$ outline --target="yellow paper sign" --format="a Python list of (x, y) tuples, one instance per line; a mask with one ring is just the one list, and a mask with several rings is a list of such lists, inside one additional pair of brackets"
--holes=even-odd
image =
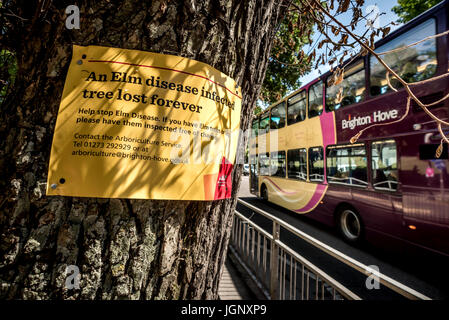
[(47, 195), (114, 198), (209, 200), (228, 198), (231, 193), (231, 172), (235, 160), (240, 123), (241, 93), (234, 80), (209, 65), (182, 57), (132, 50), (94, 46), (74, 46), (72, 59), (68, 72), (54, 132), (48, 174)]

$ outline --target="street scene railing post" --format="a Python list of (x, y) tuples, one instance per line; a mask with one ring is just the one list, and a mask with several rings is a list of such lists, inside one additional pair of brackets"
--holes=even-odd
[(270, 271), (270, 295), (272, 300), (276, 300), (279, 299), (279, 289), (278, 291), (279, 283), (278, 275), (279, 259), (279, 247), (276, 242), (279, 238), (280, 234), (280, 226), (277, 222), (273, 222), (273, 229), (272, 233), (273, 239), (271, 243)]

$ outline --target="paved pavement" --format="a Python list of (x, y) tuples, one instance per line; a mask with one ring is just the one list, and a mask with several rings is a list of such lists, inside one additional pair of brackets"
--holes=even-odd
[(238, 197), (254, 197), (254, 195), (249, 192), (249, 176), (242, 176), (239, 190), (238, 195)]
[(252, 294), (244, 282), (241, 275), (235, 267), (228, 257), (225, 263), (225, 266), (219, 286), (219, 294), (220, 300), (249, 300), (254, 298)]
[[(230, 260), (229, 255), (225, 263), (224, 269), (221, 280), (219, 286), (219, 294), (220, 300), (247, 300), (254, 299), (254, 295), (249, 289), (246, 284), (244, 278), (238, 270)], [(248, 176), (243, 176), (241, 182), (238, 197), (249, 197), (253, 196), (249, 191), (249, 180)]]

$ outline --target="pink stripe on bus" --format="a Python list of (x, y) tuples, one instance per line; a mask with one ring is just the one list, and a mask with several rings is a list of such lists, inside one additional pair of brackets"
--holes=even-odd
[(308, 203), (303, 207), (293, 211), (300, 213), (305, 213), (314, 209), (321, 199), (326, 189), (326, 185), (318, 184), (316, 189), (312, 197)]
[(323, 140), (323, 144), (324, 148), (328, 145), (336, 144), (335, 127), (334, 112), (324, 112), (320, 117), (321, 128), (322, 132)]

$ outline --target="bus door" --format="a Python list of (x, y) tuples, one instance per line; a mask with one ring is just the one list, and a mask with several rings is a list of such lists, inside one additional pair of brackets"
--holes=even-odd
[(371, 166), (371, 185), (365, 190), (360, 198), (360, 202), (364, 203), (365, 221), (367, 227), (381, 233), (387, 234), (396, 238), (402, 238), (402, 195), (398, 187), (398, 155), (396, 141), (392, 139), (387, 140), (383, 140), (370, 143), (368, 150), (370, 154)]
[(258, 191), (258, 177), (259, 175), (258, 170), (257, 155), (252, 155), (254, 156), (250, 156), (250, 192), (253, 193), (257, 193)]

